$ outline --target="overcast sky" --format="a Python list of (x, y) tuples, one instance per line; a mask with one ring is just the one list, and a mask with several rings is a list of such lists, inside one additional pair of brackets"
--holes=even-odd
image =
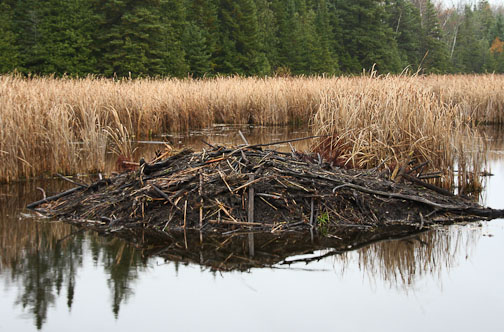
[[(435, 1), (444, 3), (445, 5), (450, 7), (454, 4), (456, 5), (459, 3), (476, 3), (480, 0), (433, 0)], [(488, 0), (490, 4), (495, 5), (504, 5), (504, 0)]]

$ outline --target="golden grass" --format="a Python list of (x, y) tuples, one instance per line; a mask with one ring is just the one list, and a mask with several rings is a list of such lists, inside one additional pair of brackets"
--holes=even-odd
[(351, 159), (357, 166), (368, 167), (388, 157), (399, 160), (409, 156), (410, 151), (432, 161), (437, 160), (439, 167), (448, 167), (455, 157), (454, 142), (460, 135), (458, 131), (477, 117), (485, 104), (484, 121), (502, 121), (503, 93), (493, 93), (504, 86), (504, 76), (488, 75), (484, 76), (383, 77), (327, 78), (322, 77), (232, 78), (218, 78), (202, 80), (150, 79), (117, 81), (92, 77), (84, 79), (26, 78), (15, 76), (0, 76), (0, 183), (59, 172), (67, 174), (103, 170), (107, 148), (114, 147), (120, 154), (132, 152), (131, 139), (159, 134), (207, 127), (215, 123), (253, 123), (259, 125), (312, 124), (315, 132), (343, 136), (346, 144), (351, 143)]
[(327, 158), (342, 166), (362, 168), (369, 168), (381, 165), (391, 167), (391, 172), (396, 171), (398, 167), (414, 160), (418, 163), (429, 161), (431, 168), (453, 172), (454, 162), (464, 149), (459, 149), (459, 145), (475, 139), (475, 135), (471, 132), (457, 106), (443, 104), (429, 86), (425, 85), (422, 78), (414, 77), (384, 77), (378, 78), (371, 77), (367, 78), (345, 79), (337, 82), (337, 86), (322, 92), (322, 100), (313, 122), (316, 134), (331, 136), (322, 140), (315, 146), (315, 150), (321, 152)]
[(477, 123), (500, 124), (504, 124), (504, 75), (500, 74), (489, 74), (487, 75), (453, 75), (431, 76), (423, 78), (424, 85), (429, 86), (442, 103), (451, 106), (456, 106), (459, 112), (464, 116), (465, 120)]

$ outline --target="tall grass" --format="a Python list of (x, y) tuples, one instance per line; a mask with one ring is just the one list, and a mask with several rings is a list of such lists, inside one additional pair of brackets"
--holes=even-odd
[(464, 146), (478, 139), (465, 120), (464, 115), (456, 104), (444, 104), (433, 91), (431, 87), (424, 84), (422, 78), (414, 77), (387, 77), (375, 78), (371, 76), (367, 78), (343, 79), (337, 86), (322, 92), (321, 104), (314, 117), (313, 125), (317, 134), (330, 136), (319, 141), (314, 149), (338, 165), (347, 167), (368, 168), (384, 165), (390, 167), (391, 172), (398, 171), (398, 168), (411, 162), (421, 163), (427, 161), (431, 169), (444, 170), (448, 176), (444, 179), (446, 187), (452, 185), (454, 163), (457, 159), (463, 166), (468, 167), (470, 155), (466, 156)]
[(472, 121), (475, 123), (498, 124), (504, 124), (504, 75), (500, 74), (489, 74), (487, 75), (453, 75), (429, 76), (422, 78), (422, 84), (430, 88), (444, 105), (456, 106), (467, 121)]
[[(351, 161), (367, 167), (388, 156), (399, 159), (414, 150), (430, 159), (447, 159), (440, 166), (448, 165), (452, 159), (452, 139), (457, 137), (457, 130), (481, 113), (466, 111), (472, 107), (479, 108), (485, 98), (484, 91), (476, 92), (475, 86), (504, 86), (504, 77), (495, 75), (485, 76), (386, 77), (327, 78), (323, 77), (233, 78), (218, 78), (202, 80), (150, 79), (116, 81), (108, 79), (90, 77), (83, 79), (0, 76), (0, 183), (59, 172), (69, 174), (103, 169), (107, 147), (114, 146), (119, 152), (131, 150), (129, 146), (122, 148), (130, 139), (207, 127), (215, 123), (251, 123), (261, 125), (312, 124), (314, 131), (336, 136), (345, 133), (348, 137), (347, 143), (354, 143)], [(485, 120), (502, 121), (502, 96), (490, 92), (485, 108)], [(370, 157), (368, 152), (378, 148), (385, 152), (377, 157)], [(459, 83), (465, 79), (478, 81), (472, 85)], [(467, 98), (461, 101), (455, 97), (456, 93)], [(372, 161), (365, 165), (365, 160)]]

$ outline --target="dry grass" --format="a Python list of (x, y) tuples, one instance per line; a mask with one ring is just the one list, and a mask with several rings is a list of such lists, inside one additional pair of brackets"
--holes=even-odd
[[(154, 80), (150, 79), (117, 81), (98, 78), (75, 79), (27, 78), (0, 75), (0, 183), (59, 172), (67, 174), (103, 170), (107, 148), (112, 146), (121, 154), (132, 152), (131, 139), (159, 134), (207, 127), (214, 123), (252, 123), (260, 125), (313, 124), (314, 131), (345, 136), (345, 144), (352, 143), (350, 156), (353, 163), (363, 167), (372, 165), (385, 158), (402, 159), (412, 151), (432, 161), (437, 159), (440, 167), (451, 165), (456, 151), (454, 142), (459, 136), (458, 130), (481, 113), (481, 105), (485, 104), (484, 120), (501, 121), (503, 95), (491, 92), (485, 100), (485, 91), (503, 90), (504, 77), (495, 75), (481, 76), (388, 77), (326, 78), (219, 78), (204, 80)], [(382, 150), (375, 156), (371, 156), (372, 150)], [(467, 80), (476, 82), (462, 84)]]
[(449, 106), (456, 106), (467, 121), (472, 121), (475, 123), (504, 124), (504, 75), (500, 74), (490, 74), (488, 75), (453, 75), (429, 76), (422, 79), (424, 85), (429, 87), (434, 92), (441, 102)]
[[(331, 136), (320, 141), (315, 149), (340, 166), (368, 168), (384, 165), (397, 173), (399, 167), (411, 161), (418, 163), (428, 161), (431, 169), (443, 170), (451, 175), (457, 159), (467, 168), (470, 155), (464, 154), (465, 146), (477, 139), (458, 106), (443, 103), (421, 77), (398, 77), (362, 78), (343, 79), (330, 89), (322, 92), (322, 101), (315, 115), (313, 124), (317, 134)], [(451, 186), (452, 177), (447, 176), (445, 186)]]

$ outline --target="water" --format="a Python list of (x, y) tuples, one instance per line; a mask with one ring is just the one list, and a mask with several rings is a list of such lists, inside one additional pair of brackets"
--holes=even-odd
[[(0, 187), (0, 313), (0, 331), (88, 331), (93, 328), (102, 331), (173, 330), (246, 331), (332, 331), (337, 330), (374, 331), (502, 331), (501, 318), (504, 311), (504, 220), (443, 227), (414, 237), (396, 241), (382, 241), (361, 249), (305, 263), (311, 258), (327, 254), (327, 249), (288, 258), (293, 264), (277, 264), (271, 268), (253, 268), (245, 272), (217, 272), (206, 266), (147, 256), (147, 252), (138, 250), (120, 240), (81, 232), (67, 225), (33, 218), (22, 207), (28, 202), (40, 199), (41, 193), (35, 187), (43, 187), (49, 194), (67, 189), (70, 185), (56, 180)], [(487, 180), (487, 187), (481, 198), (484, 204), (496, 208), (503, 208), (504, 161), (501, 137), (492, 146), (490, 169), (495, 175)], [(250, 140), (282, 140), (287, 137), (304, 136), (304, 132), (291, 132), (280, 128), (273, 131), (264, 129), (244, 130)], [(225, 128), (219, 128), (206, 140), (227, 142), (230, 136), (218, 135), (230, 132)], [(169, 137), (173, 145), (185, 143), (185, 138)], [(200, 136), (196, 134), (190, 137), (194, 145)], [(234, 135), (233, 144), (240, 138)]]

